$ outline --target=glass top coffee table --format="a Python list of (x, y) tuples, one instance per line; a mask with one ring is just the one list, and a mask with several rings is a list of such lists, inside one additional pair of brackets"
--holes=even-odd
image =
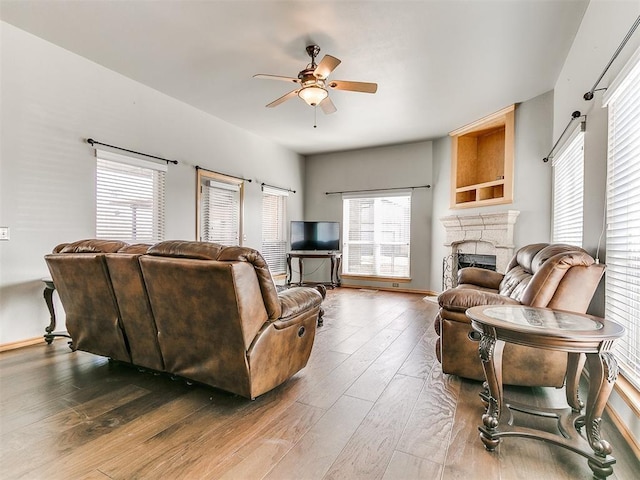
[[(624, 335), (624, 328), (619, 324), (590, 315), (516, 305), (475, 306), (466, 312), (474, 329), (480, 333), (479, 353), (485, 374), (488, 393), (484, 397), (488, 405), (479, 428), (481, 439), (487, 450), (494, 451), (500, 442), (501, 437), (523, 437), (537, 439), (566, 448), (585, 457), (596, 478), (605, 478), (613, 472), (612, 466), (616, 460), (611, 455), (612, 449), (608, 442), (600, 437), (600, 426), (602, 413), (617, 377), (618, 370), (617, 363), (611, 351), (614, 340)], [(569, 408), (561, 409), (546, 409), (505, 401), (503, 396), (502, 373), (502, 355), (505, 342), (537, 348), (564, 351), (568, 353), (568, 362), (566, 378), (566, 397)], [(559, 434), (513, 425), (508, 421), (511, 415), (504, 415), (506, 409), (528, 414), (557, 419)], [(586, 361), (589, 372), (589, 386), (586, 410), (578, 394), (578, 382)], [(584, 426), (586, 433), (586, 438), (579, 433)]]

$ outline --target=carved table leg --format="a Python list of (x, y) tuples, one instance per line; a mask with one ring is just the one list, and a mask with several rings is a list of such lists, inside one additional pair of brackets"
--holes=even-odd
[(492, 438), (491, 433), (496, 432), (500, 421), (501, 410), (503, 405), (502, 364), (502, 355), (505, 343), (500, 340), (496, 340), (495, 336), (485, 331), (482, 335), (479, 346), (479, 352), (489, 392), (488, 405), (486, 412), (482, 418), (483, 424), (486, 429), (486, 433), (482, 428), (480, 436), (483, 443), (488, 451), (494, 451), (500, 442), (500, 438)]
[(298, 257), (299, 274), (300, 276), (298, 285), (301, 286), (303, 285), (303, 269), (304, 271), (303, 261), (302, 257)]
[(574, 412), (580, 412), (584, 406), (584, 404), (579, 397), (578, 389), (581, 373), (583, 369), (586, 358), (585, 354), (579, 353), (569, 353), (568, 356), (567, 372), (566, 377), (566, 396), (567, 402)]
[[(589, 388), (585, 418), (586, 433), (589, 444), (596, 456), (604, 459), (613, 452), (610, 444), (605, 440), (601, 438), (600, 431), (601, 417), (607, 401), (616, 380), (618, 372), (618, 366), (612, 352), (601, 352), (597, 354), (587, 354), (587, 362), (589, 373)], [(596, 478), (605, 478), (613, 473), (612, 465), (600, 466), (590, 459), (588, 463)]]
[(286, 259), (288, 271), (288, 277), (286, 281), (287, 286), (288, 285), (291, 285), (293, 272), (292, 273), (291, 256), (288, 254), (287, 253)]
[(53, 304), (53, 293), (55, 289), (53, 282), (45, 281), (45, 288), (43, 292), (44, 299), (50, 314), (50, 324), (45, 329), (45, 333), (44, 337), (47, 343), (51, 344), (55, 336), (49, 334), (55, 331), (56, 325), (56, 321), (55, 312)]

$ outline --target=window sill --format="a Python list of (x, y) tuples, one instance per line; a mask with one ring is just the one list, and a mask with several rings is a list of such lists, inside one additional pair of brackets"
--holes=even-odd
[(624, 373), (620, 373), (614, 386), (614, 389), (634, 413), (638, 417), (640, 417), (640, 391), (624, 377)]
[(370, 275), (346, 274), (341, 274), (341, 279), (359, 280), (368, 281), (389, 282), (404, 283), (408, 283), (413, 280), (409, 277), (390, 277)]

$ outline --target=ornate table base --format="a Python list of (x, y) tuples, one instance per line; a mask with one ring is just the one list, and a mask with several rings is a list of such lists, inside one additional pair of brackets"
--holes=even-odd
[[(523, 307), (529, 310), (526, 314), (532, 322), (549, 322), (543, 325), (549, 329), (519, 326), (520, 318), (506, 322), (499, 307), (474, 307), (466, 312), (472, 322), (473, 328), (481, 333), (479, 352), (486, 378), (485, 391), (481, 395), (487, 406), (479, 431), (482, 442), (488, 451), (494, 451), (503, 437), (522, 437), (541, 440), (570, 450), (585, 457), (596, 478), (603, 479), (612, 474), (615, 461), (610, 444), (601, 437), (600, 428), (602, 414), (618, 374), (617, 362), (610, 351), (614, 339), (622, 335), (623, 329), (619, 325), (590, 316)], [(565, 391), (568, 407), (559, 409), (533, 407), (504, 400), (502, 380), (502, 357), (505, 342), (568, 352), (568, 362)], [(557, 420), (558, 434), (551, 433), (513, 424), (513, 411)], [(589, 372), (589, 385), (586, 409), (578, 394), (578, 384), (586, 360)], [(555, 322), (544, 318), (549, 312), (557, 317)]]

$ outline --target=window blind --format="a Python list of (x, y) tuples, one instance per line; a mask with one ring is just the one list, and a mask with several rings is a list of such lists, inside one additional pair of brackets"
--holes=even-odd
[(410, 277), (410, 242), (411, 192), (392, 194), (383, 194), (372, 196), (343, 195), (343, 273), (348, 274), (406, 278)]
[(262, 245), (261, 252), (270, 269), (273, 274), (281, 274), (286, 272), (286, 250), (287, 246), (286, 231), (286, 200), (289, 192), (263, 187), (262, 206)]
[(165, 180), (166, 164), (161, 164), (102, 150), (96, 149), (96, 238), (121, 240), (130, 243), (153, 243), (164, 240)]
[(200, 240), (203, 241), (219, 243), (225, 245), (240, 245), (241, 189), (239, 184), (221, 182), (202, 177), (200, 186), (201, 190), (200, 205)]
[(570, 136), (565, 145), (554, 158), (553, 165), (553, 214), (552, 237), (554, 243), (565, 243), (581, 247), (583, 239), (584, 174), (584, 121), (580, 127)]
[(606, 239), (607, 265), (605, 295), (605, 317), (626, 326), (625, 336), (616, 342), (616, 354), (621, 370), (629, 381), (640, 389), (640, 50), (638, 50), (630, 62), (604, 96), (604, 106), (608, 107), (609, 124), (608, 135), (607, 182), (607, 230)]

